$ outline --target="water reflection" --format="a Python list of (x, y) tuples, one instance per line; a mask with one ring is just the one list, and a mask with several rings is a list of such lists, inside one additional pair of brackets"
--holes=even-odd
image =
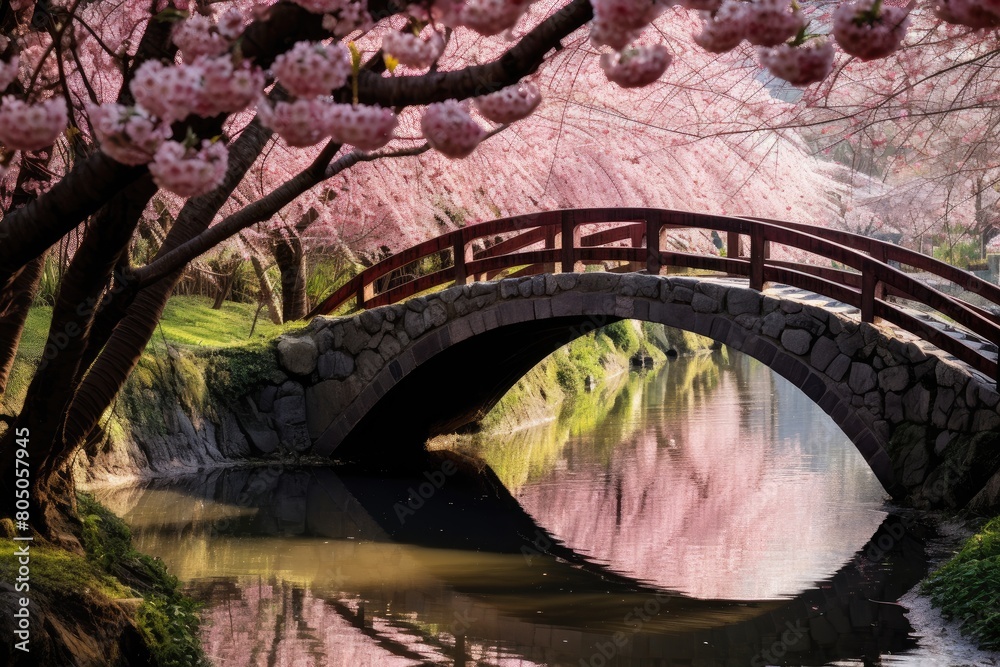
[[(913, 647), (902, 608), (890, 603), (921, 577), (925, 565), (919, 527), (881, 511), (879, 489), (870, 487), (840, 441), (821, 440), (825, 427), (803, 417), (798, 425), (780, 412), (816, 412), (751, 362), (719, 359), (671, 365), (664, 373), (626, 377), (601, 397), (601, 420), (583, 427), (571, 412), (558, 422), (498, 443), (468, 442), (496, 465), (499, 478), (452, 453), (430, 453), (415, 474), (383, 473), (344, 468), (226, 470), (138, 489), (107, 490), (101, 498), (133, 525), (140, 548), (157, 555), (205, 602), (205, 646), (218, 665), (611, 665), (684, 664), (717, 665), (749, 664), (819, 665), (852, 658), (876, 665), (879, 656)], [(519, 442), (538, 456), (519, 455), (510, 449)], [(759, 565), (755, 559), (775, 559), (780, 565)], [(822, 521), (827, 538), (810, 526)]]
[(518, 433), (514, 441), (482, 438), (467, 445), (502, 472), (518, 451), (559, 453), (546, 459), (548, 470), (534, 464), (529, 482), (516, 489), (518, 500), (536, 519), (573, 548), (645, 581), (703, 598), (757, 599), (790, 597), (836, 570), (884, 519), (884, 491), (843, 433), (797, 389), (744, 355), (730, 359), (724, 352), (670, 363), (661, 372), (630, 376), (614, 396), (589, 400), (606, 407), (602, 420), (580, 429), (573, 417), (594, 414), (590, 406), (571, 408), (559, 423)]

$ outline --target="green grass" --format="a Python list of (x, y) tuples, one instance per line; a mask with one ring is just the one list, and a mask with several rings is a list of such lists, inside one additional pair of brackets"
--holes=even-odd
[(929, 577), (923, 584), (923, 591), (930, 595), (933, 605), (940, 607), (945, 618), (953, 618), (961, 622), (961, 630), (985, 649), (995, 650), (1000, 649), (1000, 516), (990, 521), (975, 535), (968, 540), (957, 554)]
[(158, 331), (151, 342), (152, 345), (162, 345), (163, 339), (172, 344), (220, 348), (273, 338), (284, 331), (301, 327), (304, 323), (294, 322), (283, 325), (275, 325), (270, 321), (265, 310), (261, 310), (252, 338), (250, 334), (251, 323), (257, 310), (257, 305), (226, 301), (220, 310), (212, 310), (212, 299), (195, 296), (178, 296), (170, 299), (165, 307)]

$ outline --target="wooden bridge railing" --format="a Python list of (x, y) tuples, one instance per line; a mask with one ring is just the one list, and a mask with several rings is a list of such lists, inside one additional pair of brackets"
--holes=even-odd
[[(751, 288), (762, 290), (767, 282), (778, 282), (817, 293), (859, 308), (864, 322), (882, 318), (918, 336), (996, 379), (997, 361), (886, 301), (890, 294), (919, 302), (990, 342), (1000, 344), (1000, 318), (990, 311), (942, 293), (888, 263), (893, 261), (935, 275), (1000, 306), (1000, 288), (945, 263), (895, 245), (846, 232), (760, 218), (733, 217), (645, 208), (559, 210), (488, 221), (468, 226), (418, 244), (369, 267), (330, 295), (309, 314), (309, 318), (335, 311), (353, 299), (357, 310), (394, 303), (437, 286), (487, 279), (514, 268), (517, 276), (560, 271), (580, 271), (583, 265), (612, 261), (628, 263), (626, 269), (658, 274), (663, 267), (672, 266), (748, 277)], [(726, 236), (727, 257), (663, 250), (661, 244), (664, 233), (682, 229), (710, 230)], [(798, 249), (851, 269), (775, 260), (769, 255), (772, 244)], [(393, 284), (392, 278), (409, 264), (450, 255), (452, 265)], [(600, 224), (601, 230), (583, 235), (582, 225)], [(749, 256), (743, 253), (743, 237), (749, 238)]]

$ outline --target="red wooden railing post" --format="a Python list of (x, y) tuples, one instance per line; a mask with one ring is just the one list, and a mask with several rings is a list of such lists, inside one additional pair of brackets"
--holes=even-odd
[[(555, 250), (558, 246), (560, 231), (555, 225), (550, 225), (545, 228), (545, 235), (544, 248), (547, 250)], [(548, 262), (543, 265), (543, 273), (555, 273), (556, 271), (554, 262)]]
[(861, 318), (862, 322), (871, 323), (875, 322), (875, 301), (879, 283), (877, 272), (877, 265), (872, 262), (865, 262), (862, 266), (861, 311)]
[(561, 246), (560, 261), (560, 273), (582, 271), (582, 266), (577, 266), (575, 249), (579, 246), (581, 233), (576, 223), (574, 212), (570, 211), (565, 211), (562, 216), (560, 239)]
[(366, 302), (370, 300), (374, 297), (374, 283), (368, 283), (363, 279), (360, 285), (359, 285), (356, 297), (356, 307), (359, 311), (366, 307)]
[(738, 259), (741, 257), (740, 234), (737, 232), (727, 232), (727, 257), (733, 259)]
[(659, 275), (661, 269), (660, 246), (660, 240), (661, 220), (658, 214), (647, 216), (646, 225), (646, 246), (647, 250), (646, 267), (647, 273), (653, 275)]
[(753, 224), (751, 232), (751, 246), (750, 269), (749, 280), (751, 288), (759, 291), (763, 291), (765, 283), (764, 279), (765, 269), (765, 261), (769, 255), (769, 242), (765, 237), (765, 232), (764, 227), (758, 224)]
[(461, 285), (468, 284), (469, 278), (466, 268), (466, 262), (472, 260), (471, 253), (467, 249), (463, 235), (460, 231), (455, 233), (452, 249), (453, 253), (453, 263), (454, 285)]

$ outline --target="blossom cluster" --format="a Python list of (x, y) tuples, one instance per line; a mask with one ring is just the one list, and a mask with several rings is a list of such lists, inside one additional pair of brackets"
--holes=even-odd
[(141, 107), (128, 107), (117, 104), (91, 105), (88, 110), (95, 134), (102, 146), (102, 150), (118, 162), (129, 165), (138, 165), (148, 163), (153, 157), (160, 145), (171, 137), (171, 130), (169, 125), (160, 122)]
[(405, 66), (420, 69), (429, 67), (438, 59), (445, 47), (444, 40), (438, 32), (432, 30), (426, 40), (410, 32), (400, 32), (392, 31), (385, 34), (382, 39), (382, 49), (384, 53), (392, 57)]
[(177, 141), (165, 141), (159, 146), (149, 167), (150, 172), (156, 185), (175, 193), (182, 197), (191, 197), (204, 194), (214, 189), (224, 179), (228, 164), (228, 153), (226, 147), (221, 143), (204, 140), (200, 148), (189, 147)]
[(361, 150), (372, 151), (382, 147), (391, 140), (398, 121), (392, 110), (376, 106), (333, 103), (329, 98), (314, 97), (274, 103), (261, 102), (257, 110), (262, 123), (282, 137), (290, 147), (304, 147), (314, 145), (327, 138), (331, 138), (340, 143), (350, 144)]
[(935, 12), (938, 17), (947, 22), (955, 24), (963, 25), (977, 29), (988, 29), (1000, 27), (1000, 3), (995, 0), (938, 0), (935, 6)]
[(346, 47), (339, 45), (327, 46), (319, 42), (303, 42), (298, 42), (288, 51), (279, 55), (272, 66), (272, 72), (276, 78), (289, 93), (298, 97), (310, 97), (329, 94), (346, 83), (352, 71), (350, 56)]
[(51, 98), (39, 103), (29, 104), (9, 96), (3, 98), (0, 108), (0, 142), (11, 150), (36, 151), (51, 145), (68, 124), (68, 117), (66, 103), (62, 97)]
[(508, 124), (527, 117), (537, 108), (541, 101), (541, 95), (536, 85), (530, 82), (521, 82), (515, 85), (506, 87), (496, 92), (476, 98), (475, 105), (481, 115), (493, 122), (503, 124)]
[(672, 58), (665, 46), (661, 44), (656, 44), (651, 46), (643, 46), (620, 52), (616, 57), (611, 54), (603, 54), (600, 61), (601, 66), (609, 80), (624, 88), (633, 88), (646, 86), (659, 79), (670, 63)]
[(421, 121), (421, 130), (429, 145), (449, 158), (464, 158), (471, 154), (486, 135), (484, 129), (470, 116), (468, 104), (453, 99), (427, 105)]

